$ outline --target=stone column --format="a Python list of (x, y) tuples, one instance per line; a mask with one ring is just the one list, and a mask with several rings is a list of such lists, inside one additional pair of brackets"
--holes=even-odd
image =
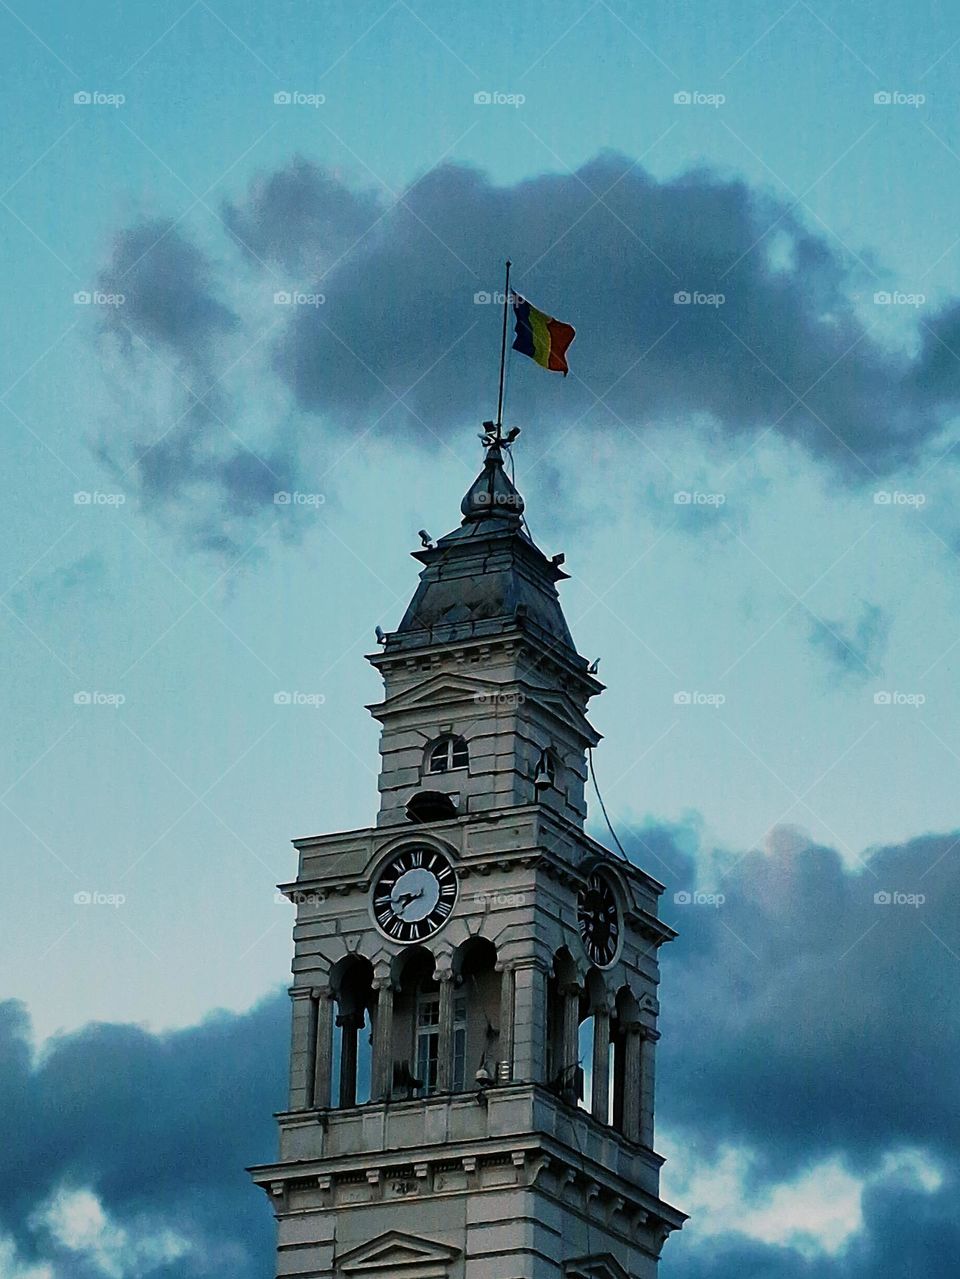
[(516, 963), (514, 970), (514, 1012), (513, 1073), (516, 1080), (524, 1082), (545, 1082), (546, 1058), (547, 1022), (546, 1005), (547, 971), (536, 960)]
[(455, 981), (452, 971), (448, 969), (439, 972), (434, 976), (440, 983), (437, 1091), (441, 1093), (449, 1093), (452, 1088), (453, 1060), (453, 1036)]
[(372, 1070), (373, 1074), (371, 1097), (376, 1100), (389, 1100), (392, 1092), (392, 1070), (394, 1057), (393, 1046), (393, 1005), (394, 993), (392, 984), (388, 978), (373, 983), (378, 994), (374, 1034)]
[(655, 1046), (660, 1033), (649, 1027), (643, 1027), (640, 1054), (640, 1130), (639, 1141), (644, 1145), (652, 1149), (654, 1141)]
[(610, 1013), (607, 1006), (593, 1009), (594, 1025), (592, 1071), (592, 1092), (591, 1107), (594, 1118), (606, 1125), (609, 1121), (609, 1083)]
[(337, 1024), (341, 1029), (339, 1105), (342, 1109), (356, 1105), (358, 1048), (358, 1033), (363, 1024), (363, 1014), (351, 1013), (340, 1014), (337, 1018)]
[(612, 1087), (613, 1091), (613, 1126), (621, 1133), (625, 1131), (624, 1118), (625, 1034), (622, 1025), (618, 1018), (614, 1042)]
[(291, 1110), (310, 1108), (312, 1100), (316, 1029), (316, 1006), (310, 988), (294, 988), (289, 991), (292, 1002), (292, 1017), (289, 1104)]
[(580, 986), (572, 982), (561, 988), (562, 1012), (561, 1068), (563, 1084), (563, 1091), (569, 1100), (576, 1101), (576, 1071), (579, 1059), (579, 1022)]
[(635, 1142), (640, 1141), (641, 1056), (641, 1040), (642, 1028), (639, 1023), (628, 1023), (625, 1029), (625, 1040), (623, 1086), (624, 1090), (623, 1113), (623, 1130), (626, 1137)]
[(514, 978), (513, 969), (508, 966), (500, 970), (501, 984), (499, 1042), (496, 1076), (497, 1083), (506, 1083), (512, 1079), (513, 1071), (514, 1005)]
[(314, 1001), (316, 1008), (315, 1059), (313, 1093), (313, 1106), (317, 1108), (328, 1108), (331, 1103), (331, 1098), (333, 1007), (334, 1003), (332, 992), (327, 986), (313, 990)]

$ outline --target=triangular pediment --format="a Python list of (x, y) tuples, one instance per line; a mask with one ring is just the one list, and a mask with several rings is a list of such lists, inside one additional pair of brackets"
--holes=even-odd
[(585, 1258), (566, 1262), (564, 1268), (564, 1279), (630, 1279), (629, 1274), (611, 1254), (604, 1255)]
[(579, 733), (583, 733), (586, 726), (595, 742), (601, 740), (583, 713), (569, 695), (562, 691), (535, 687), (527, 685), (525, 694), (530, 701), (534, 701), (551, 712)]
[(458, 1249), (424, 1238), (393, 1230), (349, 1251), (336, 1260), (337, 1276), (387, 1276), (398, 1274), (407, 1279), (444, 1279), (448, 1272), (448, 1266), (461, 1254)]
[(463, 677), (448, 673), (439, 673), (387, 699), (371, 710), (382, 713), (389, 713), (422, 707), (434, 707), (474, 701), (478, 695), (493, 696), (502, 691), (503, 686), (495, 681), (478, 677)]

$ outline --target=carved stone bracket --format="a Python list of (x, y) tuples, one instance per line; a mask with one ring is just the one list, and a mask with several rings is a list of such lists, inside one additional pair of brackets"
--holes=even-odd
[(615, 1216), (623, 1211), (626, 1202), (621, 1195), (616, 1195), (611, 1198), (606, 1207), (605, 1221), (607, 1225), (611, 1224)]

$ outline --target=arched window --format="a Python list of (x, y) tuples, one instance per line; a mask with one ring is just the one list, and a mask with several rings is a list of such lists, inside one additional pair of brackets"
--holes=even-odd
[(447, 735), (433, 744), (429, 751), (427, 771), (432, 774), (442, 774), (457, 769), (467, 768), (469, 761), (469, 755), (467, 743), (462, 737)]
[(429, 986), (425, 984), (418, 990), (416, 998), (416, 1032), (415, 1073), (420, 1085), (416, 1092), (420, 1096), (427, 1096), (437, 1091), (439, 1066), (440, 1018), (440, 998), (439, 989), (432, 989), (433, 983)]
[(440, 1038), (440, 988), (434, 977), (434, 958), (425, 948), (413, 948), (403, 957), (399, 969), (394, 1005), (393, 1083), (396, 1090), (406, 1090), (408, 1096), (428, 1096), (437, 1090), (439, 1078)]

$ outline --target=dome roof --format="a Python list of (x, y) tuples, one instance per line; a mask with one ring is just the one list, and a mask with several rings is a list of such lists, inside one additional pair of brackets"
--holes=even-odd
[(484, 467), (461, 501), (462, 526), (415, 555), (425, 566), (416, 592), (396, 632), (387, 637), (387, 652), (525, 628), (574, 653), (573, 641), (562, 613), (555, 583), (566, 576), (555, 561), (547, 559), (522, 526), (523, 498), (504, 470), (501, 444), (495, 441), (487, 450)]

